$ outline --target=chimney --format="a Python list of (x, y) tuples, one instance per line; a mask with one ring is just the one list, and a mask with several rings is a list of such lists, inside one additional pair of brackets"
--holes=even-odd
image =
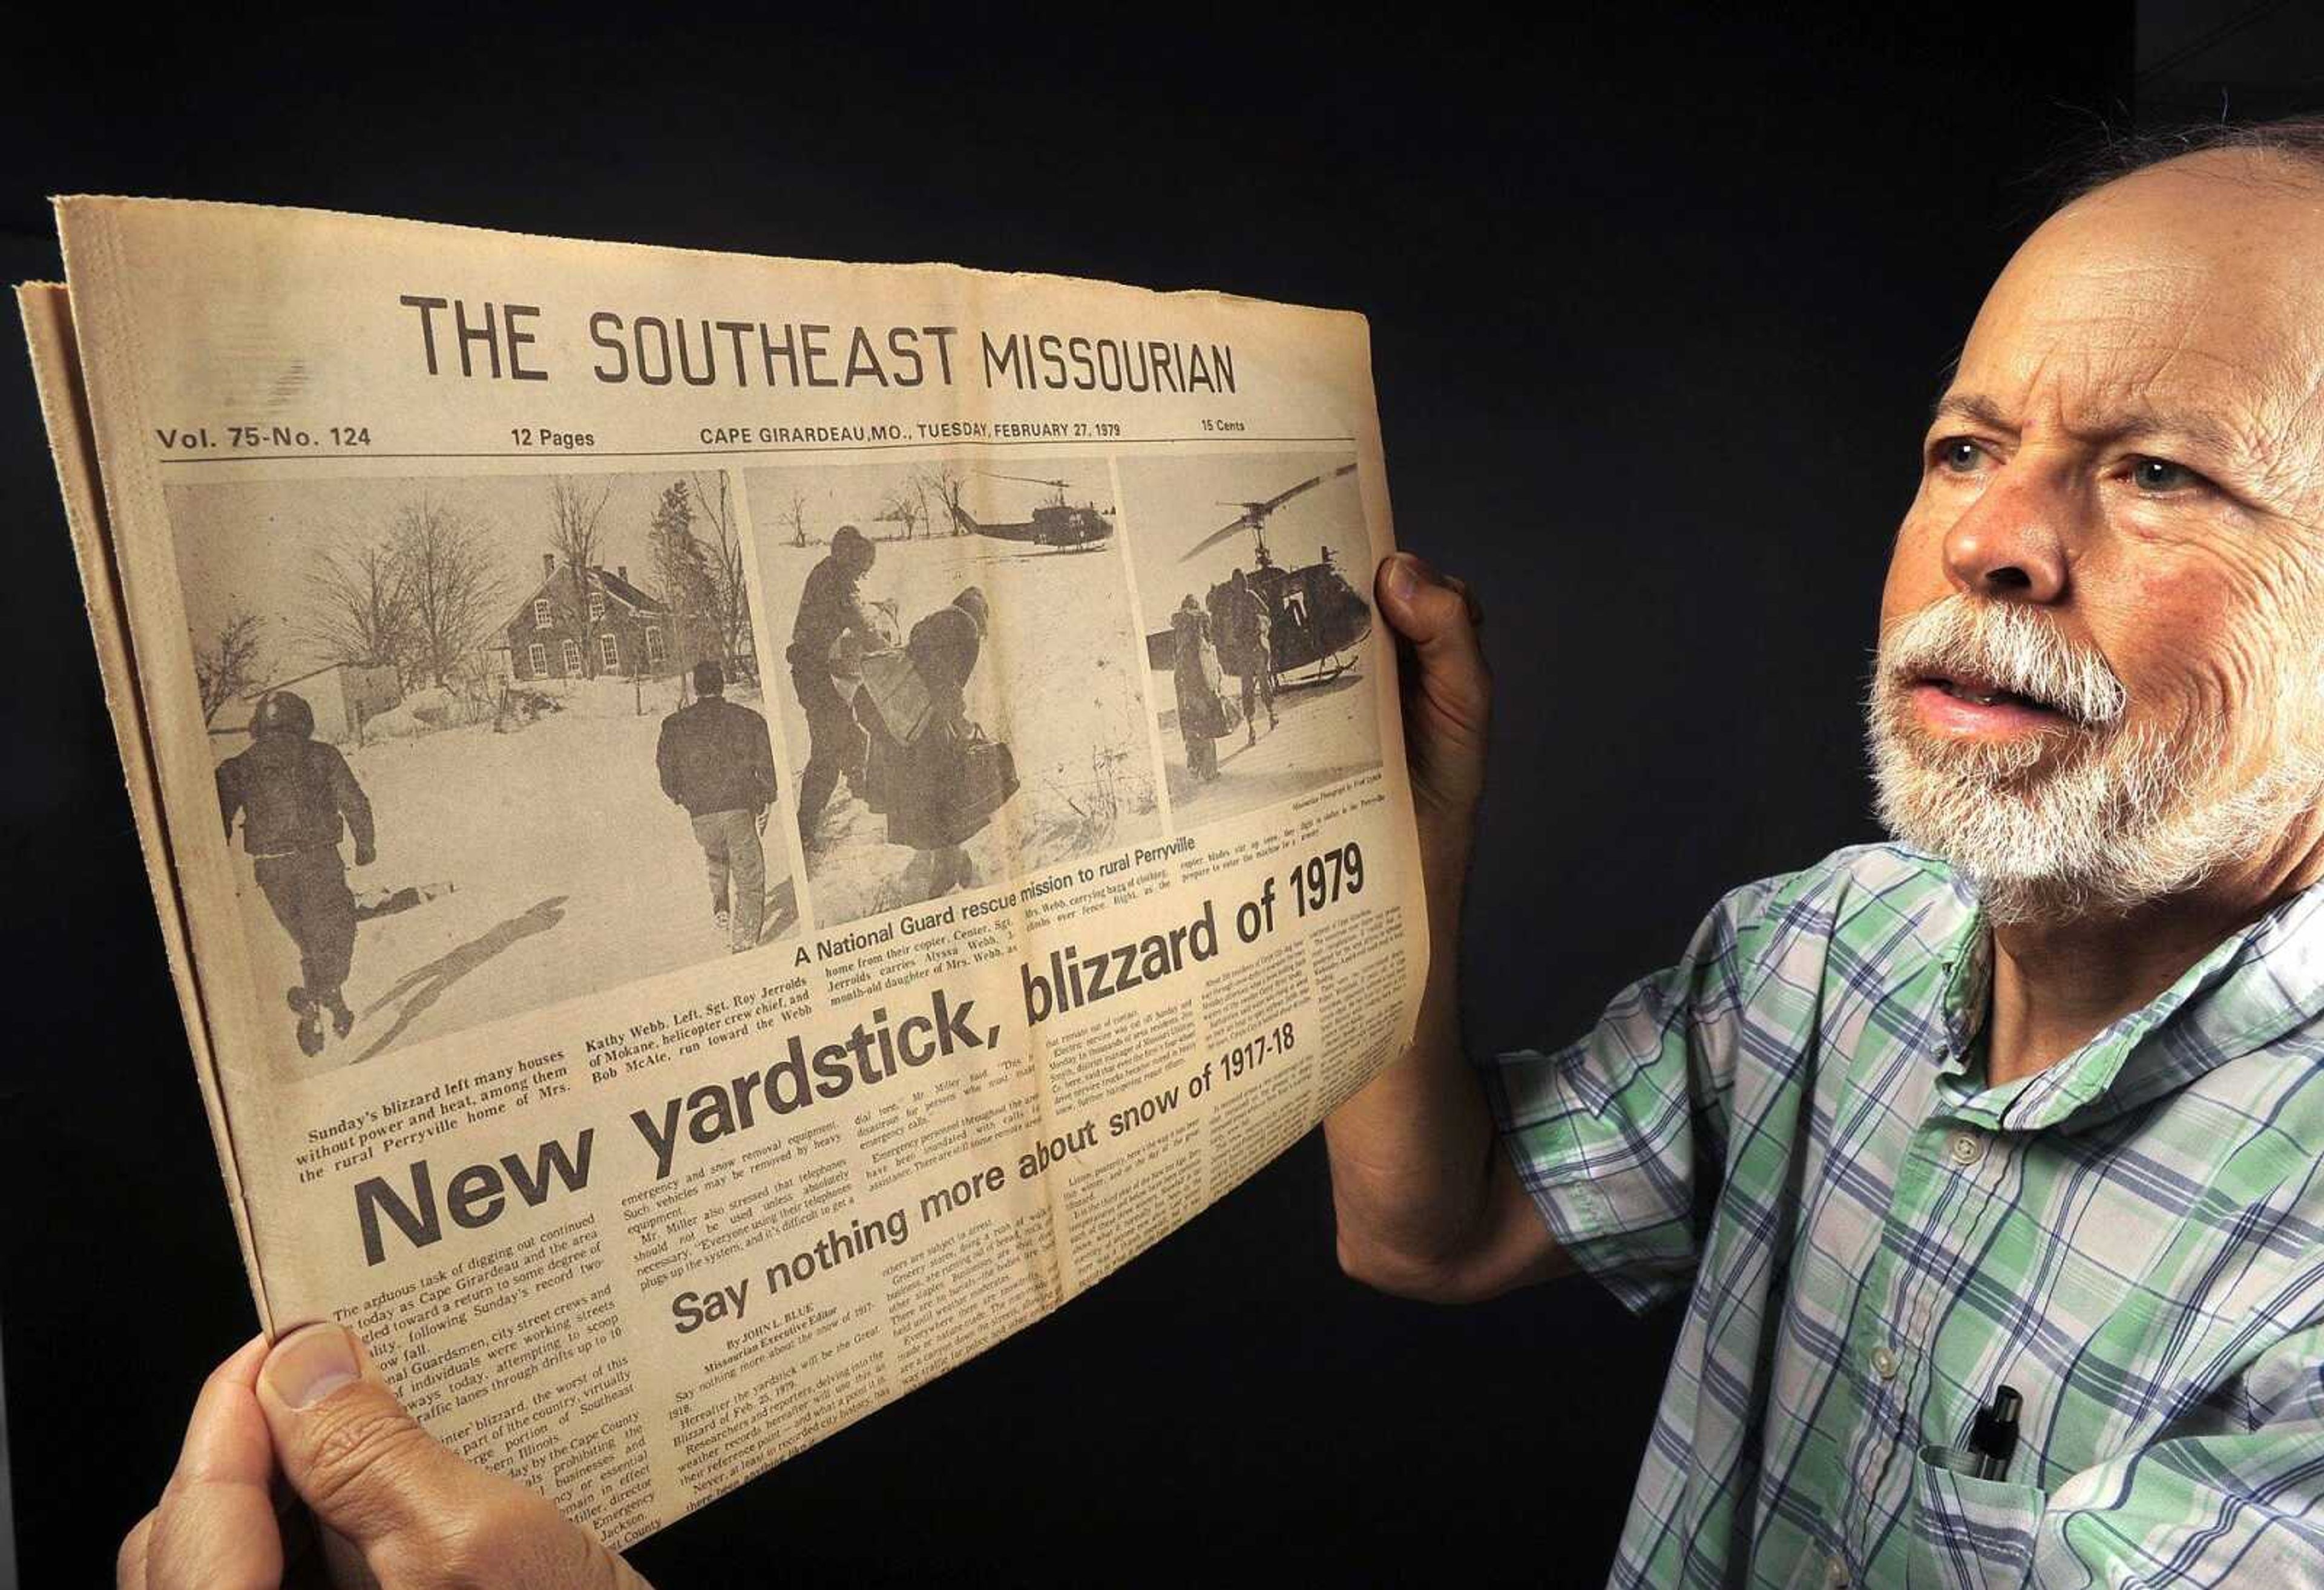
[(542, 554), (543, 565), (543, 575), (545, 580), (553, 575), (555, 565), (555, 556), (553, 552), (549, 552)]
[(617, 565), (617, 579), (623, 584), (627, 584), (627, 572), (626, 565)]

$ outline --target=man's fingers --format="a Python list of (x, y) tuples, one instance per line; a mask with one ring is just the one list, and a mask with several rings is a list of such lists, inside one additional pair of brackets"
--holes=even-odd
[(125, 1536), (116, 1556), (116, 1590), (145, 1590), (148, 1584), (147, 1567), (151, 1537), (158, 1514), (158, 1509), (148, 1512)]
[(387, 1584), (487, 1584), (511, 1590), (600, 1590), (642, 1585), (625, 1563), (536, 1492), (470, 1464), (435, 1441), (401, 1407), (353, 1337), (334, 1323), (306, 1326), (278, 1341), (258, 1375), (257, 1391), (283, 1472), (315, 1516), (335, 1580), (344, 1583), (359, 1565)]
[(267, 1352), (263, 1337), (255, 1337), (222, 1363), (204, 1382), (189, 1424), (171, 1484), (208, 1482), (247, 1484), (263, 1497), (272, 1467), (266, 1430), (257, 1412), (252, 1389)]
[[(282, 1567), (281, 1542), (269, 1486), (273, 1466), (270, 1436), (254, 1392), (254, 1383), (266, 1353), (263, 1337), (245, 1345), (208, 1376), (197, 1401), (177, 1464), (158, 1507), (124, 1542), (116, 1567), (124, 1583), (163, 1590), (180, 1586), (270, 1587), (279, 1583)], [(127, 1578), (134, 1547), (142, 1578)]]

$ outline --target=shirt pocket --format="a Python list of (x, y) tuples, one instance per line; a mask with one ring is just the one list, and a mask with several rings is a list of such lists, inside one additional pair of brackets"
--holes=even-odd
[(1914, 1590), (2001, 1590), (2025, 1585), (2030, 1580), (2037, 1530), (2046, 1503), (2046, 1493), (2037, 1486), (1969, 1476), (1945, 1466), (1952, 1448), (1933, 1443), (1922, 1446), (1916, 1461), (1910, 1512), (1907, 1583)]

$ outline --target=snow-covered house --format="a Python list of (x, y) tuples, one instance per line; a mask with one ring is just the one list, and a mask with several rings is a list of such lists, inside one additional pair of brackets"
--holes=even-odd
[(209, 734), (222, 741), (239, 740), (246, 734), (259, 702), (277, 689), (293, 692), (304, 699), (314, 715), (316, 738), (339, 744), (362, 744), (364, 724), (370, 719), (396, 706), (403, 698), (395, 667), (333, 664), (255, 687), (224, 703), (208, 723)]
[(586, 582), (576, 582), (570, 565), (559, 571), (553, 554), (543, 554), (541, 580), (504, 628), (512, 677), (521, 682), (558, 678), (659, 676), (679, 666), (676, 617), (664, 602), (629, 583), (626, 566), (588, 568)]

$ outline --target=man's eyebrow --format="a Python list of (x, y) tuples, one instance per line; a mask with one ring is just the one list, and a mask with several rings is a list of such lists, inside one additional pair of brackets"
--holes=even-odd
[(1932, 410), (1932, 422), (1948, 418), (1959, 418), (1996, 430), (2014, 430), (2014, 425), (1997, 403), (1980, 395), (1947, 392), (1939, 399)]
[[(2246, 439), (2235, 428), (2207, 414), (2182, 411), (2143, 410), (2126, 415), (2119, 422), (2104, 427), (2082, 429), (2082, 436), (2111, 440), (2133, 440), (2155, 437), (2185, 438), (2228, 460), (2244, 461), (2250, 452)], [(1997, 431), (2014, 432), (2017, 426), (1997, 402), (1980, 394), (1948, 392), (1935, 404), (1932, 423), (1956, 418)]]

